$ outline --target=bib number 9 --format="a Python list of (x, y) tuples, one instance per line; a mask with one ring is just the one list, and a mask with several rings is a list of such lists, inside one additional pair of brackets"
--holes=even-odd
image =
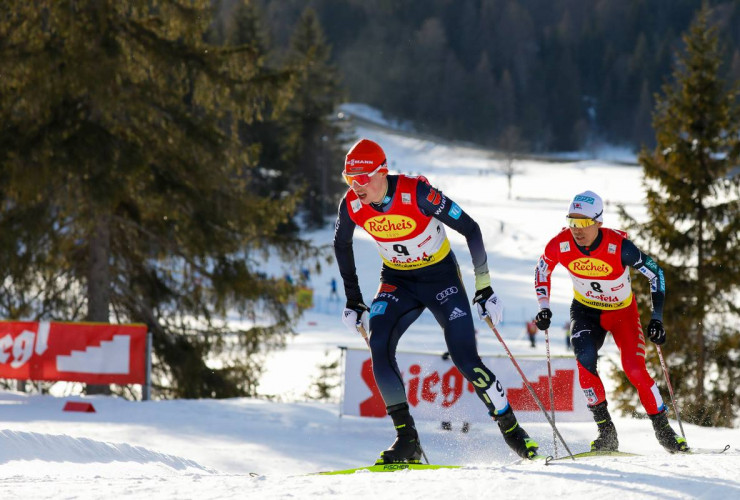
[(406, 256), (410, 255), (408, 250), (404, 245), (398, 244), (394, 244), (392, 248), (397, 253), (401, 255), (406, 255)]

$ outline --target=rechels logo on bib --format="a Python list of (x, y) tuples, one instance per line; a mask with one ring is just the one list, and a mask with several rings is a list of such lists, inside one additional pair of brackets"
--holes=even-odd
[(412, 219), (408, 217), (400, 215), (385, 215), (371, 218), (366, 221), (363, 227), (371, 235), (386, 239), (392, 239), (406, 236), (412, 233), (416, 227), (416, 222)]
[(610, 265), (605, 262), (598, 259), (585, 258), (581, 258), (573, 261), (568, 265), (568, 269), (579, 275), (593, 277), (602, 276), (606, 276), (612, 273), (613, 269)]

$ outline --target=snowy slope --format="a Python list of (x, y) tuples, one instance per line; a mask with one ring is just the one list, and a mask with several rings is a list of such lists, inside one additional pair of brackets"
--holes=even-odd
[[(431, 460), (440, 463), (462, 463), (471, 467), (463, 470), (404, 472), (345, 476), (313, 476), (305, 474), (322, 470), (346, 468), (366, 463), (391, 442), (388, 421), (355, 417), (338, 418), (336, 406), (316, 403), (275, 403), (257, 400), (131, 402), (103, 397), (89, 398), (97, 413), (64, 413), (62, 398), (0, 393), (0, 412), (3, 421), (0, 433), (0, 499), (176, 498), (180, 499), (267, 498), (365, 498), (378, 493), (412, 499), (457, 498), (560, 498), (737, 498), (740, 493), (740, 452), (735, 450), (723, 455), (671, 456), (662, 451), (653, 438), (648, 420), (616, 419), (623, 450), (645, 454), (638, 457), (604, 458), (546, 466), (541, 463), (520, 464), (506, 448), (495, 426), (474, 426), (468, 434), (442, 431), (435, 422), (419, 422), (422, 441)], [(705, 429), (685, 424), (689, 443), (717, 447), (729, 443), (740, 444), (740, 430)], [(560, 429), (572, 450), (584, 450), (593, 436), (593, 424), (561, 424)], [(547, 452), (552, 450), (552, 434), (547, 424), (528, 424), (527, 428)]]
[[(389, 420), (340, 417), (336, 403), (303, 402), (320, 363), (338, 356), (338, 345), (363, 347), (362, 338), (345, 331), (338, 318), (343, 302), (328, 300), (329, 280), (339, 272), (331, 265), (310, 279), (317, 295), (316, 306), (300, 322), (285, 351), (271, 355), (259, 391), (281, 402), (256, 399), (134, 402), (102, 397), (85, 398), (95, 406), (96, 413), (63, 413), (65, 398), (0, 392), (0, 499), (97, 498), (365, 498), (378, 494), (406, 499), (463, 498), (740, 498), (740, 429), (709, 429), (683, 424), (690, 445), (697, 447), (733, 446), (725, 455), (671, 456), (657, 445), (649, 421), (620, 417), (615, 419), (622, 449), (642, 456), (562, 462), (549, 466), (539, 463), (520, 464), (504, 443), (495, 425), (474, 425), (468, 434), (440, 430), (438, 422), (417, 422), (428, 458), (437, 463), (466, 464), (469, 469), (342, 476), (313, 476), (311, 472), (369, 464), (393, 439)], [(523, 336), (523, 323), (537, 311), (531, 278), (535, 262), (546, 242), (562, 227), (564, 213), (573, 194), (591, 188), (607, 200), (606, 225), (619, 226), (614, 203), (624, 203), (633, 215), (644, 216), (639, 168), (594, 161), (567, 163), (522, 162), (509, 200), (505, 178), (496, 171), (498, 164), (479, 149), (437, 144), (366, 125), (357, 134), (377, 140), (385, 147), (393, 170), (425, 175), (480, 222), (487, 248), (494, 287), (506, 306), (505, 320), (500, 330), (515, 354), (545, 353), (542, 337), (533, 351)], [(559, 269), (554, 278), (552, 354), (566, 354), (560, 325), (566, 321), (571, 294), (568, 276)], [(424, 314), (401, 340), (401, 350), (444, 351), (441, 333), (431, 317)], [(374, 296), (380, 262), (372, 242), (358, 231), (354, 242), (365, 300)], [(596, 434), (593, 423), (558, 424), (572, 451), (583, 451)], [(471, 261), (462, 236), (449, 231), (469, 291), (473, 289)], [(551, 428), (543, 420), (525, 426), (546, 453), (554, 453)], [(481, 322), (477, 337), (482, 354), (501, 354), (501, 346)], [(331, 227), (310, 235), (317, 244), (331, 243)], [(605, 354), (615, 354), (613, 343), (605, 346)], [(277, 274), (280, 264), (270, 264)]]

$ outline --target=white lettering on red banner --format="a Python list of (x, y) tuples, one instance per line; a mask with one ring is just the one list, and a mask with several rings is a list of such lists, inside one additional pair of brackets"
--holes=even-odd
[[(403, 377), (408, 401), (415, 418), (425, 420), (469, 421), (490, 421), (486, 408), (475, 392), (473, 387), (450, 360), (444, 360), (440, 355), (398, 352), (397, 357), (398, 365)], [(385, 404), (375, 383), (369, 351), (348, 349), (345, 356), (343, 414), (372, 417), (386, 417)], [(551, 358), (553, 392), (556, 421), (590, 421), (592, 417), (586, 406), (585, 399), (578, 383), (575, 358)], [(525, 421), (535, 421), (544, 420), (540, 409), (509, 359), (502, 357), (484, 357), (483, 362), (494, 371), (505, 390), (509, 402), (516, 411), (519, 419)], [(516, 358), (535, 393), (546, 410), (550, 412), (550, 394), (545, 359)]]
[(95, 384), (144, 384), (146, 375), (146, 343), (147, 329), (145, 325), (120, 325), (97, 323), (26, 322), (8, 321), (0, 323), (0, 378), (28, 380), (73, 381)]

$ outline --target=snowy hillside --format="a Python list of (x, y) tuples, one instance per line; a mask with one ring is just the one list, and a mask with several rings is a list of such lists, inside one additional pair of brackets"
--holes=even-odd
[[(0, 392), (0, 499), (175, 498), (179, 499), (268, 498), (366, 498), (377, 495), (407, 499), (539, 498), (630, 499), (683, 498), (740, 498), (740, 429), (708, 429), (684, 424), (687, 440), (692, 447), (720, 448), (729, 443), (732, 449), (722, 455), (669, 455), (656, 443), (649, 420), (615, 417), (621, 449), (640, 456), (540, 463), (520, 463), (505, 445), (494, 423), (473, 425), (469, 433), (442, 430), (438, 421), (418, 421), (422, 444), (431, 462), (467, 465), (466, 469), (329, 476), (308, 475), (317, 471), (348, 468), (369, 464), (394, 438), (389, 420), (340, 417), (337, 403), (305, 402), (305, 396), (322, 363), (338, 357), (337, 345), (364, 347), (363, 339), (346, 331), (338, 318), (344, 301), (329, 299), (329, 280), (340, 276), (334, 266), (325, 266), (322, 274), (310, 276), (317, 304), (301, 321), (286, 350), (270, 356), (259, 390), (279, 402), (257, 399), (133, 402), (103, 397), (84, 398), (96, 408), (94, 413), (62, 412), (67, 398)], [(545, 354), (542, 333), (534, 350), (524, 338), (524, 323), (538, 310), (531, 282), (534, 265), (546, 242), (563, 226), (565, 211), (573, 194), (591, 188), (606, 200), (605, 224), (619, 227), (615, 205), (622, 202), (637, 218), (644, 216), (640, 171), (637, 167), (590, 161), (568, 163), (518, 162), (510, 200), (499, 163), (477, 149), (439, 144), (402, 135), (368, 124), (358, 128), (357, 135), (375, 139), (385, 148), (392, 171), (424, 174), (480, 223), (487, 248), (493, 283), (507, 310), (500, 330), (514, 354)], [(552, 354), (566, 354), (561, 325), (567, 320), (571, 294), (569, 277), (560, 268), (554, 275)], [(354, 243), (365, 301), (374, 296), (380, 262), (372, 242), (357, 230)], [(402, 339), (399, 349), (444, 352), (441, 332), (431, 317), (424, 314)], [(558, 427), (573, 452), (584, 451), (596, 434), (594, 423), (561, 423)], [(450, 230), (449, 234), (469, 291), (473, 289), (472, 265), (463, 238)], [(545, 454), (554, 452), (551, 427), (543, 419), (525, 426)], [(481, 322), (477, 338), (481, 354), (502, 354), (502, 348)], [(333, 230), (329, 227), (310, 236), (317, 244), (330, 245)], [(668, 331), (668, 342), (681, 333)], [(276, 273), (281, 271), (279, 263), (270, 263)], [(613, 342), (603, 352), (614, 354)]]

